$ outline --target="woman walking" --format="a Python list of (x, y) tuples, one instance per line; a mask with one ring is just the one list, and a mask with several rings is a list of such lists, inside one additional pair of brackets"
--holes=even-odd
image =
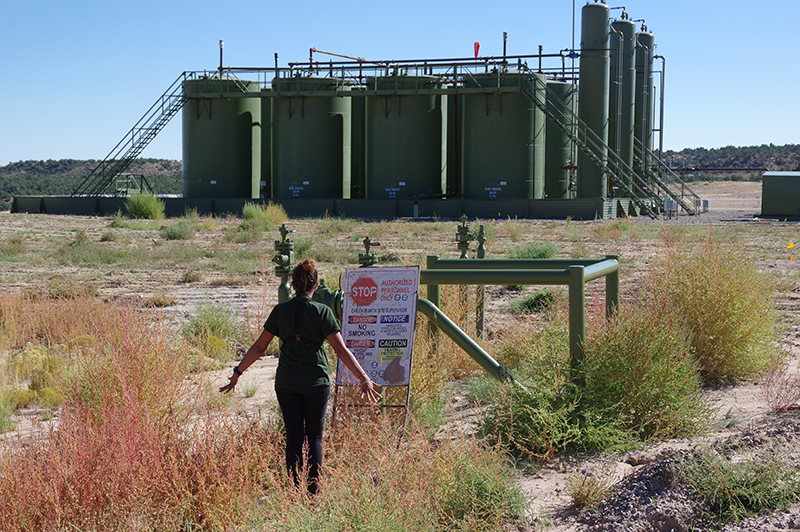
[(265, 323), (263, 331), (231, 375), (229, 384), (219, 389), (224, 393), (234, 390), (239, 378), (247, 368), (263, 355), (274, 337), (278, 337), (282, 342), (275, 382), (275, 390), (286, 428), (286, 467), (296, 486), (300, 484), (299, 472), (303, 469), (303, 445), (307, 440), (309, 448), (308, 492), (317, 494), (322, 460), (322, 438), (327, 404), (331, 384), (327, 359), (323, 346), (326, 338), (342, 362), (357, 378), (363, 395), (372, 403), (380, 398), (370, 378), (344, 343), (339, 326), (330, 308), (310, 299), (318, 284), (318, 271), (313, 259), (306, 259), (295, 267), (292, 273), (292, 285), (295, 291), (295, 298), (274, 307)]

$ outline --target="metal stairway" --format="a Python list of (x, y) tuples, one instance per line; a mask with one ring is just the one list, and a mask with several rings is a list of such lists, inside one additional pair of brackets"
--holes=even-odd
[[(651, 182), (639, 175), (616, 153), (551, 90), (542, 79), (535, 75), (531, 70), (523, 68), (523, 80), (529, 83), (529, 87), (522, 86), (522, 92), (560, 128), (591, 161), (603, 171), (622, 196), (630, 199), (637, 207), (638, 211), (655, 219), (660, 211), (662, 198), (658, 190), (647, 184)], [(659, 159), (652, 152), (648, 152), (649, 160), (658, 164), (658, 173), (649, 171), (647, 177), (669, 196), (677, 200), (687, 213), (696, 214), (695, 208), (684, 200), (685, 196), (690, 195), (697, 196)], [(675, 192), (667, 185), (668, 181), (682, 184), (682, 193)]]
[(193, 73), (185, 72), (180, 75), (164, 93), (111, 151), (76, 188), (71, 196), (98, 196), (103, 194), (114, 185), (117, 177), (125, 171), (134, 159), (138, 157), (145, 148), (183, 106), (185, 102), (183, 95), (183, 82), (193, 76)]
[(648, 168), (648, 177), (668, 196), (675, 200), (687, 213), (692, 215), (697, 214), (697, 206), (701, 198), (671, 169), (649, 149), (645, 149), (641, 141), (635, 137), (634, 142), (634, 156), (635, 164)]

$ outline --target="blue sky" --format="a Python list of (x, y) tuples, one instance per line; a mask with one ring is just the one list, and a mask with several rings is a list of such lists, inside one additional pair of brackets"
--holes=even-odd
[[(0, 7), (0, 165), (27, 159), (102, 159), (183, 70), (214, 70), (219, 64), (219, 39), (224, 39), (225, 66), (272, 67), (276, 51), (281, 65), (307, 60), (309, 47), (373, 59), (402, 59), (472, 57), (473, 42), (481, 42), (481, 55), (502, 55), (502, 32), (508, 32), (508, 55), (536, 54), (541, 43), (548, 54), (572, 46), (573, 0), (482, 2), (472, 1), (336, 2), (313, 0), (298, 3), (240, 0), (222, 2), (175, 0), (100, 1), (74, 0), (1, 0)], [(624, 5), (632, 19), (644, 19), (656, 38), (657, 53), (666, 57), (665, 149), (800, 143), (800, 104), (795, 94), (800, 81), (796, 55), (800, 3), (785, 1), (755, 3), (735, 0), (722, 3), (678, 0), (660, 3), (631, 0), (610, 6)], [(144, 152), (141, 157), (181, 159), (181, 120), (176, 117)], [(576, 1), (576, 47), (580, 42), (580, 10), (586, 1)]]

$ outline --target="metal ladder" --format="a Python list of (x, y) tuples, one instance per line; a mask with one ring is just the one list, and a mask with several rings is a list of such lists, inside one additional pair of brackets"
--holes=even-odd
[(134, 159), (138, 157), (145, 148), (166, 125), (177, 112), (184, 106), (185, 100), (183, 96), (183, 81), (194, 77), (194, 73), (184, 71), (158, 99), (143, 116), (111, 151), (74, 190), (71, 196), (98, 196), (104, 194), (115, 182), (117, 177), (125, 171)]

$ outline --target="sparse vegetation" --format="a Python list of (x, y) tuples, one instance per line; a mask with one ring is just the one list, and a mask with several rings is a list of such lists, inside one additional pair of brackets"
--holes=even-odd
[(202, 274), (195, 270), (188, 270), (181, 276), (181, 282), (186, 283), (193, 283), (198, 282), (202, 280)]
[(508, 252), (508, 258), (515, 259), (550, 259), (554, 258), (558, 250), (555, 244), (551, 242), (539, 243), (532, 242), (518, 247), (511, 248)]
[(602, 470), (592, 473), (583, 469), (577, 473), (568, 477), (565, 482), (566, 489), (567, 493), (575, 506), (585, 510), (593, 510), (611, 495), (614, 484), (614, 479), (610, 471), (606, 470)]
[[(543, 302), (546, 312), (509, 313), (507, 288), (495, 287), (490, 293), (486, 338), (477, 341), (527, 389), (485, 378), (478, 365), (445, 336), (430, 334), (424, 317), (417, 324), (408, 431), (400, 432), (396, 413), (358, 415), (358, 423), (340, 417), (330, 436), (323, 491), (312, 504), (290, 486), (283, 471), (281, 425), (264, 412), (259, 419), (242, 410), (241, 396), (259, 397), (265, 389), (254, 383), (237, 390), (238, 397), (218, 397), (204, 370), (223, 367), (257, 335), (274, 300), (273, 241), (279, 239), (274, 220), (261, 230), (264, 205), (254, 204), (252, 220), (202, 217), (192, 212), (169, 225), (183, 224), (202, 231), (202, 239), (163, 241), (160, 222), (117, 216), (89, 224), (69, 216), (53, 231), (10, 229), (0, 234), (0, 247), (24, 244), (19, 254), (3, 253), (2, 279), (22, 294), (0, 293), (0, 429), (10, 430), (23, 417), (58, 418), (60, 439), (36, 432), (42, 444), (8, 445), (0, 457), (0, 470), (14, 472), (0, 479), (0, 509), (13, 531), (33, 528), (130, 529), (132, 520), (158, 530), (338, 530), (342, 528), (385, 530), (494, 530), (531, 525), (510, 456), (519, 468), (532, 468), (559, 455), (631, 450), (655, 439), (691, 435), (707, 426), (709, 415), (699, 384), (734, 382), (757, 374), (701, 370), (697, 334), (715, 331), (717, 350), (744, 341), (760, 353), (755, 361), (730, 350), (724, 362), (770, 370), (757, 378), (773, 390), (771, 404), (791, 407), (799, 398), (797, 379), (778, 379), (784, 362), (775, 345), (780, 332), (773, 294), (793, 291), (798, 283), (787, 275), (776, 289), (764, 264), (791, 264), (785, 243), (794, 240), (795, 225), (752, 224), (746, 241), (738, 245), (731, 229), (682, 225), (658, 238), (659, 225), (620, 220), (589, 222), (486, 220), (490, 256), (545, 258), (575, 256), (600, 257), (635, 244), (636, 253), (622, 253), (622, 306), (610, 322), (602, 312), (602, 283), (587, 285), (588, 323), (583, 364), (576, 368), (569, 361), (565, 300), (554, 287), (525, 298)], [(296, 258), (314, 257), (332, 289), (344, 267), (355, 267), (364, 236), (381, 238), (381, 264), (425, 264), (425, 254), (457, 257), (453, 234), (457, 222), (360, 221), (331, 218), (291, 221)], [(214, 299), (191, 311), (181, 334), (154, 309), (176, 303), (173, 296), (204, 278), (203, 291), (232, 286), (264, 292), (263, 308), (244, 314)], [(442, 285), (440, 307), (471, 335), (475, 330), (475, 290)], [(567, 489), (575, 504), (590, 509), (606, 496), (601, 474), (570, 475)], [(721, 327), (692, 317), (693, 313), (708, 314), (736, 327)], [(129, 488), (96, 495), (99, 486), (123, 483)], [(71, 494), (56, 501), (46, 495), (63, 488)], [(116, 461), (86, 458), (112, 453)], [(476, 424), (480, 437), (463, 437)], [(404, 390), (386, 392), (392, 403)], [(15, 267), (11, 260), (23, 260), (29, 270)], [(765, 470), (777, 483), (791, 481)], [(230, 467), (235, 479), (215, 472)], [(741, 325), (758, 322), (756, 333)]]
[(163, 227), (160, 231), (162, 237), (166, 240), (188, 240), (196, 233), (196, 229), (193, 224), (185, 220), (182, 220), (177, 222)]
[(538, 290), (532, 294), (527, 295), (522, 298), (513, 300), (510, 305), (511, 311), (518, 314), (525, 314), (545, 311), (555, 304), (556, 300), (556, 295), (549, 289), (546, 288)]
[(703, 502), (714, 520), (721, 522), (738, 522), (745, 518), (758, 515), (764, 510), (783, 509), (800, 500), (800, 474), (794, 465), (778, 456), (773, 456), (766, 458), (740, 456), (724, 449), (712, 449), (701, 450), (691, 461), (686, 461), (683, 465), (683, 473), (690, 488)]

